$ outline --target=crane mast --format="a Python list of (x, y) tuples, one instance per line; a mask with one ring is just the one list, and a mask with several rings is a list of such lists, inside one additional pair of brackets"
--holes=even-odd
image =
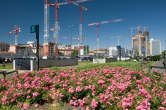
[(97, 22), (89, 24), (87, 25), (90, 26), (96, 25), (97, 27), (97, 50), (99, 50), (100, 46), (99, 32), (99, 25), (102, 24), (114, 23), (123, 21), (123, 19), (117, 19), (115, 20), (111, 20), (107, 21)]

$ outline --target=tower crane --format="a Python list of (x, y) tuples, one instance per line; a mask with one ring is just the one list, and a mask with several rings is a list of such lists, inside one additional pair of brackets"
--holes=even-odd
[(122, 19), (117, 19), (115, 20), (111, 20), (98, 22), (89, 24), (87, 25), (90, 26), (96, 25), (97, 27), (97, 51), (100, 47), (100, 45), (99, 42), (100, 44), (99, 37), (99, 25), (102, 24), (112, 23), (121, 22), (124, 20)]
[(72, 2), (69, 0), (68, 0), (65, 2), (59, 3), (58, 0), (56, 0), (54, 4), (48, 3), (48, 1), (48, 0), (46, 0), (47, 2), (44, 2), (48, 4), (49, 7), (50, 6), (55, 6), (55, 19), (54, 32), (54, 37), (56, 46), (55, 57), (58, 53), (58, 49), (57, 44), (59, 32), (60, 27), (59, 29), (59, 22), (58, 11), (60, 6), (65, 5), (71, 4), (76, 3), (74, 4), (85, 2), (89, 0), (80, 0)]
[[(74, 1), (70, 0), (67, 1), (71, 3), (72, 3), (80, 8), (80, 25), (79, 36), (79, 40), (78, 45), (79, 47), (82, 43), (82, 21), (83, 11), (86, 11), (87, 13), (88, 10), (89, 9), (81, 5)], [(90, 1), (92, 0), (87, 0)]]
[(16, 24), (15, 26), (15, 30), (13, 30), (7, 33), (10, 34), (15, 34), (15, 45), (19, 44), (18, 43), (18, 33), (21, 32), (21, 28), (17, 26), (19, 25)]
[[(88, 10), (89, 9), (79, 4), (74, 1), (70, 0), (67, 0), (80, 8), (80, 26), (79, 30), (80, 28), (79, 32), (78, 43), (78, 50), (80, 55), (80, 50), (82, 43), (82, 39), (83, 41), (82, 36), (82, 22), (83, 10), (87, 12)], [(87, 0), (90, 1), (92, 0)]]

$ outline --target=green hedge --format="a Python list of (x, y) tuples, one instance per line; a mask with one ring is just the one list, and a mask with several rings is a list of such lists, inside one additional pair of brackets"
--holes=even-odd
[(161, 55), (156, 55), (154, 56), (148, 56), (147, 59), (151, 61), (159, 61), (161, 59)]

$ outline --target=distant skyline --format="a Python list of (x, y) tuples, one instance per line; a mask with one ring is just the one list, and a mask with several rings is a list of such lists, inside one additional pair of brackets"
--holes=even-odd
[[(92, 48), (96, 48), (97, 43), (96, 42), (97, 35), (95, 26), (89, 27), (88, 28), (88, 24), (95, 22), (108, 20), (112, 20), (122, 18), (125, 20), (123, 22), (107, 24), (100, 25), (100, 48), (108, 48), (109, 46), (118, 45), (117, 36), (119, 36), (120, 44), (124, 47), (131, 48), (131, 35), (130, 28), (139, 26), (137, 25), (144, 26), (148, 26), (147, 30), (150, 34), (150, 38), (161, 40), (162, 46), (162, 50), (166, 48), (166, 35), (165, 37), (166, 29), (166, 0), (92, 0), (94, 1), (82, 3), (80, 4), (88, 8), (88, 12), (83, 12), (83, 36), (87, 39), (83, 43), (88, 45)], [(43, 44), (44, 18), (44, 0), (0, 0), (0, 15), (1, 13), (0, 22), (0, 42), (8, 42), (14, 44), (14, 35), (9, 35), (8, 32), (14, 29), (14, 25), (17, 24), (22, 27), (22, 31), (23, 32), (19, 33), (18, 43), (26, 43), (27, 41), (31, 41), (35, 40), (35, 34), (30, 34), (30, 26), (34, 24), (40, 24), (40, 43)], [(59, 36), (63, 36), (67, 37), (73, 35), (71, 36), (77, 37), (79, 33), (79, 17), (80, 13), (79, 8), (75, 6), (70, 4), (71, 5), (61, 6), (59, 10), (59, 19), (60, 31)], [(52, 28), (54, 24), (54, 9), (52, 6), (50, 9), (50, 28)], [(70, 40), (61, 39), (60, 42), (63, 44), (70, 44)], [(50, 41), (54, 40), (53, 39), (53, 34), (54, 33), (50, 32)], [(53, 3), (56, 0), (48, 0)], [(67, 0), (59, 0), (60, 3)], [(73, 40), (73, 44), (77, 44), (77, 42)], [(140, 29), (143, 31), (143, 28)]]

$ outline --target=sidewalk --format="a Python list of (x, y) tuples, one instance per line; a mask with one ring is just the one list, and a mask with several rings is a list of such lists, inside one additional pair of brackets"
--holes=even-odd
[(151, 72), (152, 71), (156, 70), (160, 73), (166, 73), (166, 68), (164, 68), (163, 61), (164, 60), (160, 60), (160, 61), (156, 63), (153, 65), (151, 65), (156, 67), (152, 68)]

